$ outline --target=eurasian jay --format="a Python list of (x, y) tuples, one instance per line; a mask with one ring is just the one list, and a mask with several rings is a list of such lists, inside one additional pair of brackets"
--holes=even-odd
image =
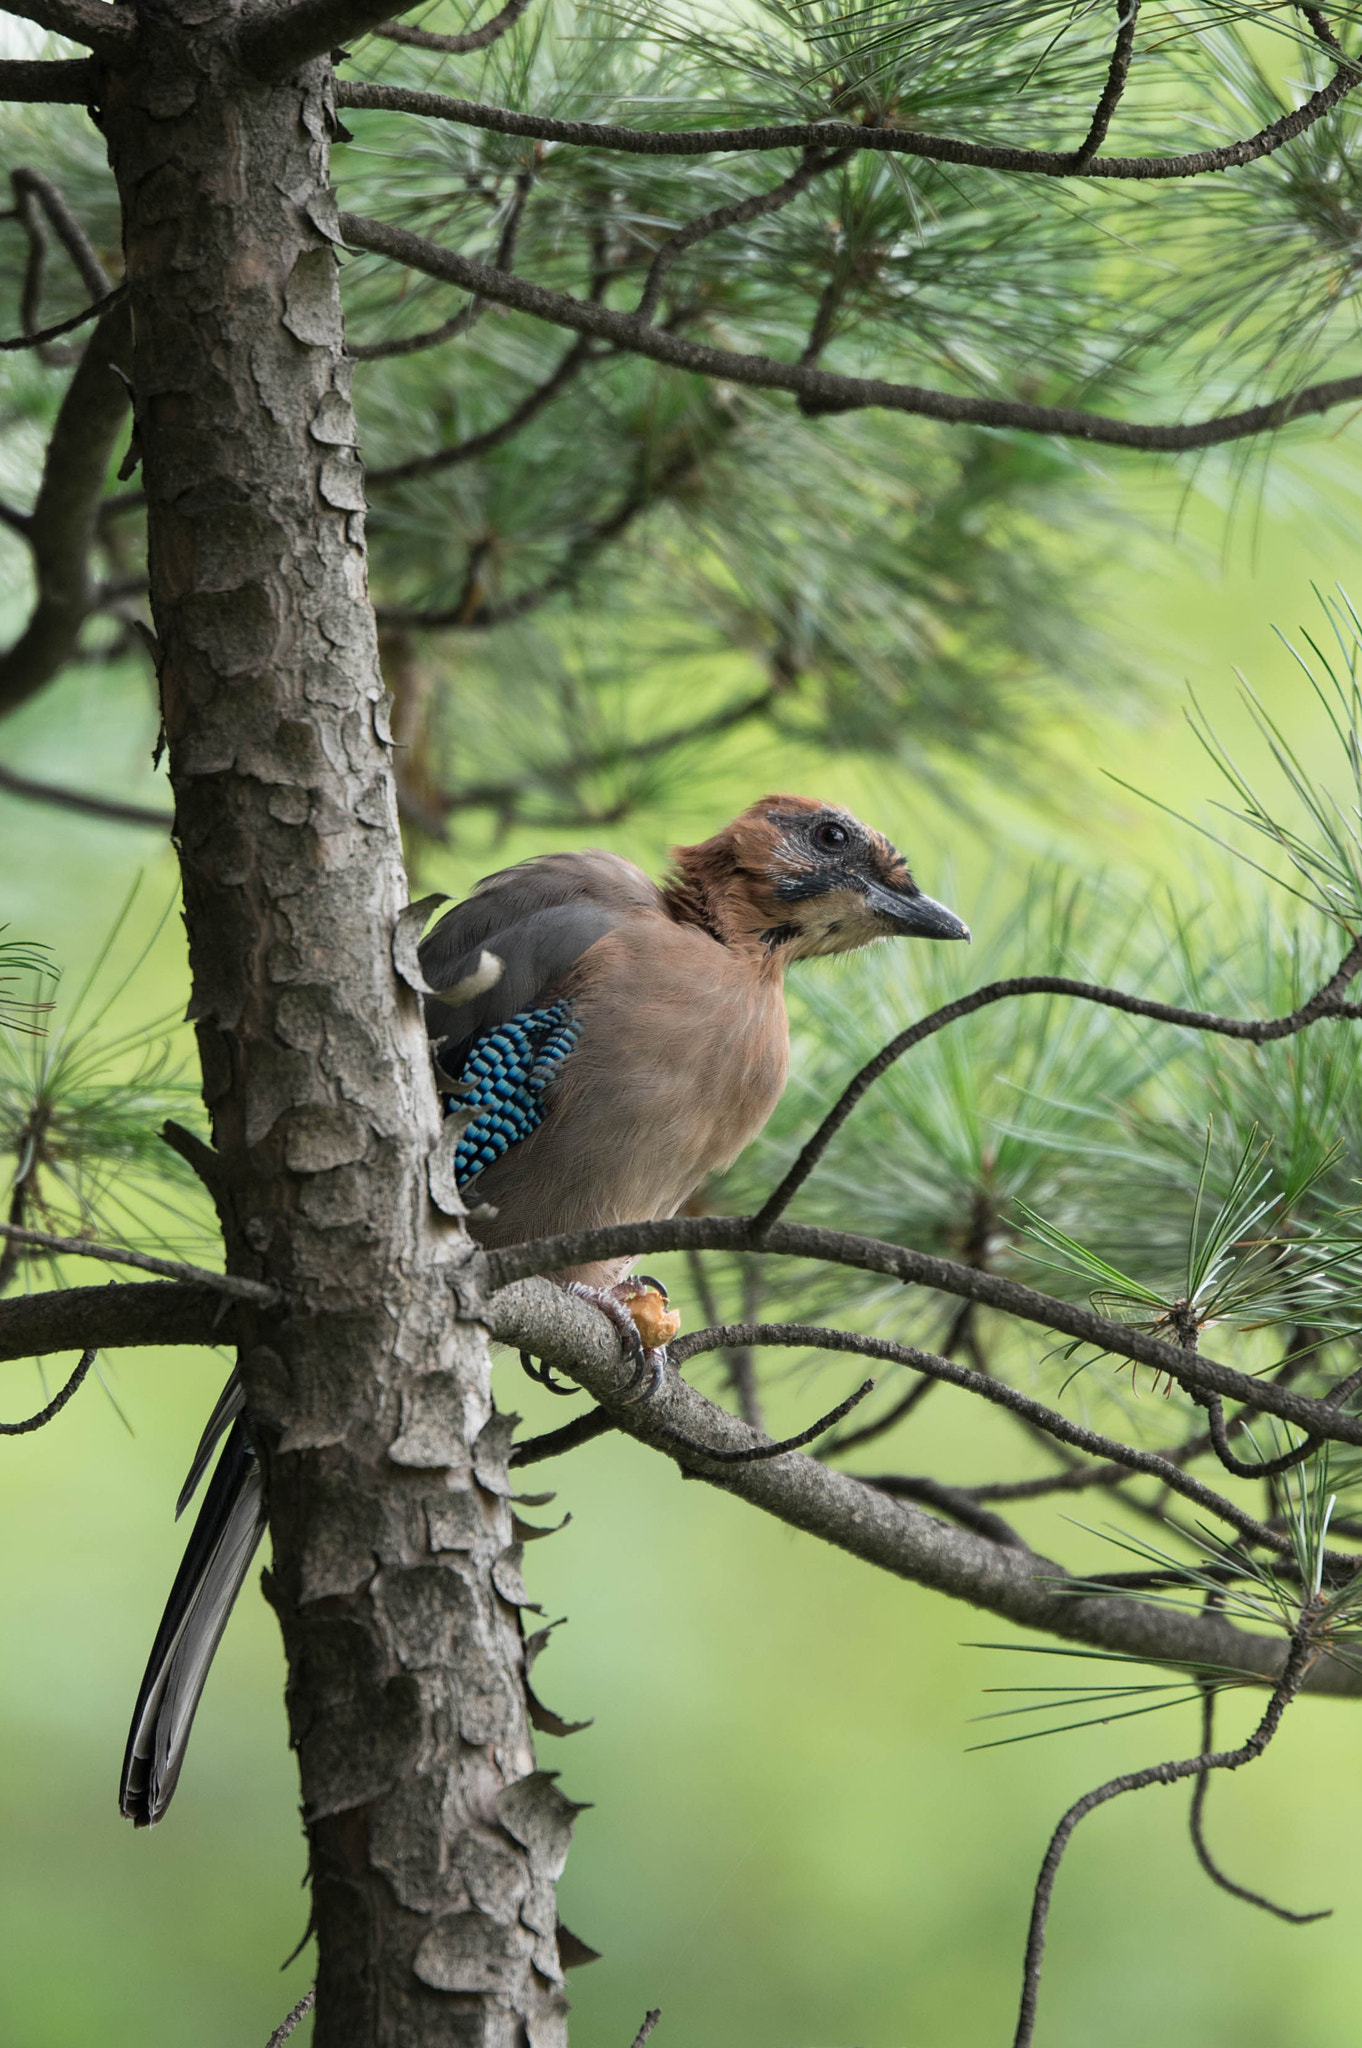
[[(708, 1177), (728, 1166), (767, 1121), (786, 1083), (789, 1049), (782, 979), (790, 962), (859, 948), (894, 935), (967, 940), (965, 924), (919, 889), (895, 846), (843, 809), (797, 796), (765, 797), (707, 842), (676, 850), (674, 870), (661, 888), (630, 862), (602, 850), (546, 855), (492, 875), (438, 922), (419, 950), (427, 985), (447, 993), (427, 1002), (428, 1029), (446, 1107), (471, 1117), (458, 1140), (455, 1176), (468, 1198), (470, 1233), (486, 1247), (674, 1214)], [(234, 1376), (204, 1433), (176, 1512), (192, 1497), (221, 1433), (229, 1430), (157, 1635), (130, 1728), (120, 1793), (120, 1809), (138, 1825), (154, 1824), (169, 1805), (212, 1656), (265, 1526), (260, 1466), (250, 1445)], [(638, 1304), (630, 1316), (629, 1258), (555, 1274), (609, 1312), (641, 1364)]]

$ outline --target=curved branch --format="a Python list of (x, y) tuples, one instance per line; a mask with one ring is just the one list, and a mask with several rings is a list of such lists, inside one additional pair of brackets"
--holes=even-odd
[(1279, 430), (1293, 421), (1362, 399), (1362, 376), (1330, 380), (1239, 411), (1185, 424), (1143, 424), (1079, 409), (961, 396), (932, 388), (833, 373), (810, 364), (788, 363), (757, 353), (728, 350), (686, 338), (621, 312), (516, 278), (387, 223), (342, 213), (338, 224), (347, 243), (368, 250), (539, 319), (614, 343), (616, 347), (711, 379), (788, 392), (823, 413), (877, 407), (942, 422), (1050, 434), (1101, 444), (1179, 453)]
[(75, 370), (59, 410), (46, 453), (42, 481), (26, 534), (33, 551), (39, 593), (28, 623), (16, 643), (0, 657), (0, 717), (17, 708), (44, 687), (74, 653), (81, 628), (95, 600), (96, 588), (89, 566), (106, 471), (128, 407), (128, 390), (121, 374), (131, 350), (131, 315), (125, 299), (104, 312)]
[(652, 324), (667, 275), (681, 254), (713, 235), (781, 210), (806, 190), (815, 178), (847, 161), (849, 150), (820, 151), (809, 147), (802, 153), (800, 163), (790, 175), (770, 189), (707, 211), (667, 237), (657, 249), (645, 278), (643, 289), (635, 311), (635, 319)]
[(1015, 977), (991, 983), (938, 1009), (895, 1036), (853, 1078), (758, 1213), (758, 1224), (765, 1225), (783, 1212), (862, 1096), (906, 1052), (955, 1021), (1000, 1001), (1032, 994), (1065, 995), (1145, 1018), (1260, 1045), (1296, 1034), (1327, 1016), (1354, 1019), (1362, 1017), (1362, 1005), (1344, 1003), (1343, 992), (1362, 967), (1362, 939), (1355, 941), (1328, 982), (1294, 1012), (1271, 1020), (1238, 1019), (1153, 1001), (1105, 986), (1054, 976)]
[[(1241, 1537), (1286, 1558), (1294, 1555), (1290, 1540), (1183, 1470), (1165, 1456), (1138, 1450), (1077, 1423), (995, 1378), (907, 1344), (845, 1331), (798, 1324), (756, 1324), (714, 1327), (676, 1339), (668, 1348), (670, 1361), (678, 1368), (693, 1355), (743, 1344), (830, 1350), (901, 1363), (925, 1377), (966, 1390), (1034, 1425), (1056, 1441), (1124, 1468), (1127, 1473), (1151, 1476), (1235, 1529)], [(937, 1487), (936, 1481), (906, 1481), (888, 1474), (864, 1482), (889, 1491), (902, 1490), (908, 1485)], [(948, 1487), (937, 1490), (967, 1503), (976, 1516), (984, 1512), (974, 1489)], [(1348, 1552), (1333, 1552), (1329, 1563), (1347, 1575), (1359, 1561)]]
[[(1027, 1549), (994, 1543), (974, 1532), (951, 1526), (798, 1452), (763, 1462), (718, 1466), (667, 1441), (666, 1428), (728, 1448), (751, 1448), (754, 1433), (669, 1370), (654, 1401), (628, 1405), (633, 1362), (622, 1356), (615, 1330), (595, 1310), (548, 1282), (519, 1282), (465, 1309), (502, 1341), (522, 1346), (573, 1378), (608, 1408), (615, 1427), (679, 1462), (692, 1475), (881, 1569), (1037, 1630), (1141, 1660), (1175, 1663), (1222, 1679), (1231, 1673), (1252, 1682), (1274, 1683), (1281, 1673), (1286, 1647), (1277, 1638), (1248, 1634), (1219, 1615), (1143, 1603), (1133, 1598), (1076, 1591), (1064, 1567)], [(1321, 1658), (1310, 1674), (1311, 1689), (1362, 1698), (1362, 1673), (1342, 1661)]]
[(754, 1217), (676, 1217), (565, 1234), (486, 1253), (488, 1284), (497, 1288), (531, 1274), (549, 1273), (608, 1258), (652, 1252), (718, 1249), (822, 1261), (883, 1275), (982, 1304), (1165, 1374), (1192, 1394), (1211, 1392), (1279, 1416), (1299, 1428), (1331, 1440), (1362, 1445), (1362, 1417), (1340, 1413), (1329, 1404), (1235, 1370), (1165, 1342), (1136, 1327), (1114, 1323), (1087, 1308), (1046, 1295), (1022, 1283), (970, 1266), (858, 1235), (782, 1222), (760, 1229)]
[(531, 0), (506, 0), (506, 4), (480, 28), (453, 35), (443, 35), (390, 20), (379, 23), (369, 33), (390, 41), (426, 50), (449, 54), (463, 54), (487, 48), (511, 29), (528, 8)]
[(10, 176), (16, 203), (16, 214), (27, 228), (32, 207), (40, 208), (64, 247), (88, 294), (96, 300), (106, 299), (115, 287), (83, 226), (72, 212), (59, 187), (43, 174), (26, 167), (19, 167)]
[(96, 1349), (91, 1348), (84, 1351), (77, 1365), (68, 1379), (58, 1392), (41, 1410), (18, 1423), (0, 1424), (0, 1436), (18, 1436), (33, 1433), (50, 1423), (72, 1398), (85, 1379), (97, 1355)]
[(1077, 1800), (1065, 1813), (1051, 1839), (1036, 1884), (1023, 1973), (1023, 1990), (1012, 2048), (1032, 2048), (1049, 1908), (1059, 1865), (1075, 1828), (1086, 1815), (1114, 1798), (1157, 1784), (1168, 1785), (1218, 1769), (1235, 1770), (1259, 1757), (1279, 1727), (1285, 1708), (1302, 1688), (1316, 1652), (1311, 1641), (1312, 1612), (1308, 1607), (1291, 1637), (1285, 1664), (1258, 1726), (1243, 1744), (1232, 1750), (1207, 1753), (1117, 1776)]
[(1095, 157), (1079, 169), (1073, 151), (1046, 151), (982, 144), (886, 125), (866, 126), (854, 121), (831, 120), (695, 130), (647, 131), (623, 125), (559, 119), (427, 92), (348, 81), (338, 83), (337, 105), (346, 109), (402, 112), (505, 134), (637, 155), (662, 157), (812, 148), (880, 152), (1022, 175), (1140, 180), (1180, 179), (1238, 168), (1272, 154), (1332, 111), (1358, 85), (1362, 72), (1354, 61), (1344, 58), (1327, 84), (1309, 95), (1302, 105), (1247, 139), (1218, 147), (1165, 157)]

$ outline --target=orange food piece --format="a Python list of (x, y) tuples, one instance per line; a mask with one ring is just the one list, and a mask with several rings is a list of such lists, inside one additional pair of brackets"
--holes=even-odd
[(634, 1296), (626, 1304), (644, 1345), (647, 1349), (655, 1349), (666, 1345), (677, 1335), (681, 1324), (680, 1312), (668, 1308), (664, 1297), (655, 1290), (649, 1289)]

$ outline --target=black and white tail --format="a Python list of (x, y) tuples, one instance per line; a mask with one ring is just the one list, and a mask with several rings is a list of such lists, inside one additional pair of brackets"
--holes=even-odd
[(130, 1730), (120, 1784), (120, 1810), (138, 1826), (152, 1825), (162, 1816), (175, 1790), (193, 1721), (216, 1649), (265, 1528), (261, 1470), (240, 1417), (242, 1395), (234, 1377), (211, 1417), (179, 1501), (177, 1515), (192, 1497), (222, 1430), (229, 1429), (168, 1599), (142, 1682)]

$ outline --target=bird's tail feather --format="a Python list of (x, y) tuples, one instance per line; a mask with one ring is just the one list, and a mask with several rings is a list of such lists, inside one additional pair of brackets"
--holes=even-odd
[(240, 1419), (232, 1426), (211, 1479), (167, 1603), (142, 1682), (130, 1730), (120, 1786), (120, 1811), (138, 1826), (153, 1825), (165, 1811), (175, 1789), (193, 1721), (212, 1659), (265, 1527), (261, 1469)]

